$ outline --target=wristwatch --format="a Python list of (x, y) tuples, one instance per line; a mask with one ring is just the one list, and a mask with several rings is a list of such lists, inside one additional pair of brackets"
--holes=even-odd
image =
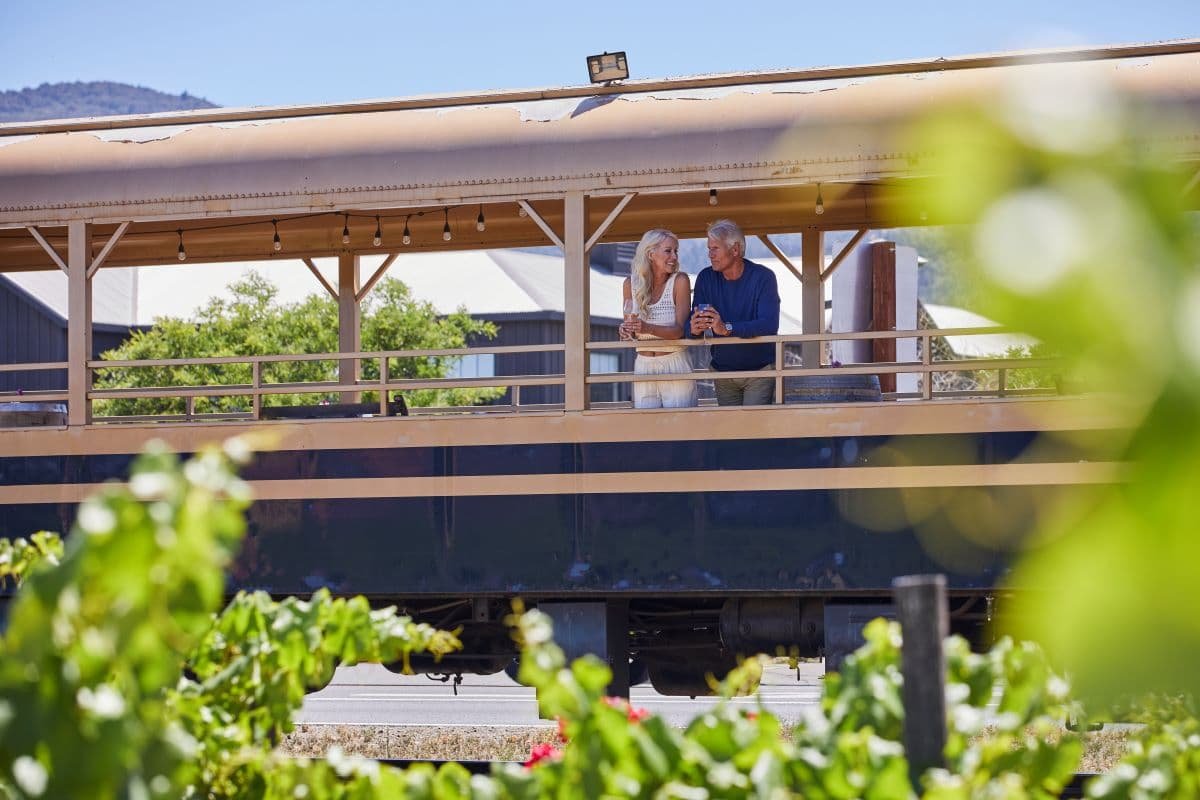
[(727, 335), (732, 335), (734, 330), (732, 324), (729, 322), (724, 322), (727, 329)]

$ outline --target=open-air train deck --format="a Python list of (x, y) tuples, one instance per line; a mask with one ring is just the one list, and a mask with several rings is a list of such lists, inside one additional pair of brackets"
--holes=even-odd
[[(0, 430), (0, 536), (69, 526), (75, 504), (104, 480), (120, 479), (130, 458), (152, 437), (186, 453), (206, 441), (249, 431), (273, 430), (279, 441), (247, 471), (257, 496), (245, 551), (231, 574), (232, 586), (302, 594), (323, 586), (398, 602), (438, 624), (467, 624), (465, 670), (500, 668), (510, 652), (498, 621), (515, 595), (556, 609), (581, 647), (642, 656), (661, 687), (693, 692), (696, 670), (726, 664), (733, 651), (785, 644), (817, 651), (836, 604), (878, 602), (899, 573), (946, 571), (961, 624), (978, 624), (1044, 493), (1061, 486), (1112, 481), (1116, 465), (1080, 460), (1079, 440), (1105, 436), (1113, 424), (1084, 397), (1049, 390), (938, 392), (932, 373), (1053, 365), (1002, 358), (957, 363), (936, 358), (929, 329), (830, 335), (820, 329), (828, 282), (844, 255), (825, 261), (827, 233), (943, 223), (903, 204), (904, 189), (941, 169), (939, 154), (912, 149), (901, 134), (915, 116), (945, 102), (1001, 91), (1008, 81), (1056, 69), (1080, 70), (1165, 107), (1196, 110), (1200, 98), (1200, 42), (1135, 47), (737, 76), (293, 109), (216, 110), (135, 118), (0, 125), (0, 271), (62, 270), (68, 281), (68, 355), (65, 361), (0, 365), (5, 372), (66, 372), (63, 387), (0, 399), (66, 405), (65, 425)], [(803, 285), (803, 334), (776, 338), (776, 384), (832, 373), (923, 375), (918, 392), (887, 392), (879, 402), (789, 405), (779, 390), (776, 406), (646, 411), (589, 402), (589, 387), (629, 376), (588, 374), (588, 353), (628, 345), (589, 341), (588, 251), (598, 243), (636, 240), (650, 226), (697, 238), (714, 217), (732, 217), (752, 236), (802, 232), (801, 258), (780, 256)], [(97, 390), (92, 372), (115, 364), (91, 358), (91, 279), (101, 268), (172, 264), (183, 240), (189, 264), (272, 258), (295, 259), (298, 279), (310, 279), (302, 260), (337, 257), (339, 353), (207, 358), (251, 364), (250, 384)], [(461, 380), (389, 378), (388, 360), (459, 353), (361, 352), (358, 305), (384, 271), (365, 272), (363, 256), (418, 252), (550, 245), (564, 252), (564, 342), (530, 347), (562, 353), (562, 373)], [(338, 391), (350, 402), (365, 392), (469, 385), (562, 385), (561, 405), (474, 407), (346, 419), (266, 420), (270, 395)], [(118, 420), (95, 414), (97, 400), (136, 396), (203, 397), (243, 397), (239, 411)], [(849, 337), (923, 340), (920, 359), (839, 366), (822, 363), (823, 341)], [(338, 362), (338, 380), (299, 386), (264, 381), (269, 362), (298, 356)], [(1200, 134), (1170, 141), (1181, 163), (1200, 164)], [(360, 365), (371, 359), (383, 366), (379, 380), (362, 381)], [(803, 353), (803, 366), (784, 363), (789, 341)]]

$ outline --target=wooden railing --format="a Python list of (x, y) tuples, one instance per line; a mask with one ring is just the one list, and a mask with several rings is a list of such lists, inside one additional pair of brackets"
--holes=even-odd
[[(411, 409), (417, 415), (464, 413), (504, 414), (562, 410), (562, 403), (541, 404), (521, 403), (522, 387), (565, 386), (568, 377), (561, 373), (506, 375), (469, 378), (394, 378), (390, 362), (397, 360), (533, 353), (565, 353), (563, 344), (548, 344), (447, 349), (136, 360), (88, 360), (89, 386), (95, 373), (102, 370), (241, 365), (250, 369), (249, 383), (93, 388), (87, 392), (87, 404), (105, 400), (167, 398), (183, 400), (183, 413), (97, 417), (96, 422), (261, 419), (265, 399), (277, 395), (378, 393), (378, 416), (388, 416), (388, 399), (396, 392), (435, 389), (505, 388), (510, 392), (509, 402), (502, 404)], [(685, 375), (635, 375), (629, 371), (586, 375), (582, 379), (590, 386), (646, 381), (710, 381), (715, 378), (774, 378), (776, 404), (786, 403), (786, 381), (814, 376), (919, 375), (922, 379), (919, 391), (881, 393), (883, 400), (929, 400), (962, 397), (1014, 397), (1058, 394), (1059, 386), (1009, 387), (1007, 377), (1012, 369), (1053, 370), (1061, 366), (1057, 359), (1005, 357), (934, 359), (932, 342), (939, 337), (989, 335), (1008, 332), (1000, 327), (781, 335), (750, 339), (724, 338), (675, 340), (664, 344), (673, 347), (715, 347), (772, 343), (775, 363), (763, 370), (732, 372), (695, 371)], [(919, 360), (878, 363), (854, 363), (809, 367), (786, 364), (786, 345), (854, 340), (897, 340), (918, 339), (921, 343)], [(347, 381), (278, 382), (263, 379), (272, 364), (321, 361), (333, 363), (348, 360), (376, 363), (378, 378)], [(936, 390), (933, 385), (936, 373), (996, 372), (994, 388)], [(0, 394), (0, 401), (66, 402), (67, 390)], [(195, 401), (200, 398), (231, 398), (246, 397), (245, 405), (231, 410), (196, 413)], [(586, 343), (588, 353), (654, 347), (654, 339), (640, 342), (620, 341)], [(0, 365), (0, 372), (67, 370), (66, 362)], [(594, 402), (593, 409), (618, 411), (629, 409), (629, 402)]]
[[(915, 374), (924, 376), (920, 392), (891, 392), (881, 394), (885, 400), (920, 399), (927, 400), (960, 397), (1010, 397), (1059, 394), (1059, 389), (1050, 387), (1010, 388), (1006, 386), (1008, 372), (1013, 369), (1053, 370), (1062, 366), (1062, 361), (1053, 358), (1009, 357), (966, 358), (933, 360), (932, 340), (948, 336), (993, 335), (1012, 332), (1001, 327), (969, 328), (778, 335), (748, 339), (724, 337), (705, 339), (592, 342), (585, 345), (590, 352), (636, 348), (654, 350), (656, 343), (670, 347), (730, 346), (771, 343), (775, 345), (774, 363), (771, 369), (748, 371), (697, 371), (684, 375), (635, 375), (631, 373), (610, 373), (588, 376), (586, 382), (591, 385), (636, 381), (709, 381), (715, 378), (775, 378), (775, 404), (785, 403), (785, 379), (837, 375), (888, 375)], [(853, 363), (815, 367), (791, 366), (785, 363), (785, 345), (860, 340), (899, 340), (918, 339), (922, 343), (920, 361)], [(948, 390), (934, 391), (933, 376), (940, 373), (993, 371), (997, 372), (997, 389)]]
[[(43, 390), (0, 392), (0, 402), (8, 401), (27, 402), (43, 402), (58, 403), (65, 402), (69, 398), (66, 388), (59, 390)], [(0, 373), (19, 373), (49, 371), (66, 371), (68, 367), (68, 362), (26, 362), (28, 363), (0, 364)]]

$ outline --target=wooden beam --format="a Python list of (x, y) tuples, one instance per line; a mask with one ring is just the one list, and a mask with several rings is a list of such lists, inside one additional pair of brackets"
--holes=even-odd
[(68, 224), (68, 312), (67, 316), (68, 374), (68, 426), (82, 426), (90, 422), (88, 393), (91, 387), (90, 373), (86, 363), (92, 358), (92, 309), (91, 284), (88, 274), (90, 255), (90, 226), (82, 221), (73, 221)]
[(588, 394), (587, 376), (588, 354), (585, 347), (590, 329), (590, 273), (585, 246), (585, 229), (587, 217), (587, 198), (581, 191), (567, 192), (565, 199), (564, 230), (566, 246), (563, 247), (565, 276), (564, 285), (564, 359), (565, 363), (564, 408), (566, 412), (581, 411), (587, 408)]
[[(821, 270), (824, 252), (823, 231), (809, 228), (804, 231), (802, 237), (802, 334), (818, 334), (822, 332), (824, 324), (824, 286), (821, 280)], [(818, 341), (808, 341), (801, 344), (802, 361), (805, 368), (816, 368), (821, 366), (823, 342)]]
[(338, 300), (338, 293), (320, 272), (311, 258), (306, 257), (301, 259), (303, 263), (307, 266), (310, 271), (327, 291), (332, 298)]
[[(882, 241), (871, 243), (870, 248), (872, 276), (871, 281), (871, 304), (872, 310), (871, 331), (895, 331), (897, 322), (896, 271), (896, 246), (894, 242)], [(894, 338), (872, 339), (872, 361), (888, 363), (896, 361), (897, 343)], [(896, 375), (883, 373), (880, 377), (881, 391), (888, 393), (896, 391)]]
[(846, 258), (869, 231), (866, 228), (858, 230), (855, 234), (838, 253), (827, 267), (823, 271), (821, 275), (821, 281), (827, 280)]
[(601, 236), (605, 233), (621, 212), (636, 196), (637, 192), (632, 192), (624, 195), (619, 201), (611, 212), (593, 233), (584, 246), (585, 251), (590, 251), (594, 246)]
[[(360, 306), (357, 298), (360, 258), (352, 252), (344, 250), (339, 253), (338, 264), (338, 305), (339, 353), (357, 353), (360, 349)], [(355, 384), (359, 376), (359, 361), (355, 358), (339, 358), (338, 379), (341, 385)], [(344, 403), (356, 403), (361, 401), (361, 392), (341, 392), (340, 401)]]
[(774, 242), (770, 240), (769, 236), (763, 234), (758, 236), (759, 239), (775, 256), (797, 279), (803, 282), (803, 278), (801, 272), (795, 267), (791, 261)]
[(399, 253), (390, 253), (356, 294), (356, 300), (360, 303), (370, 291), (373, 287), (383, 276), (387, 270), (394, 262), (398, 257)]
[(39, 230), (33, 226), (27, 226), (26, 229), (63, 272), (69, 274), (69, 270), (67, 265), (55, 250), (41, 234)]
[(518, 204), (526, 213), (536, 223), (552, 242), (556, 246), (565, 251), (565, 247), (563, 241), (527, 201), (523, 200), (517, 200)]
[(112, 250), (119, 241), (131, 223), (126, 221), (121, 223), (111, 236), (100, 252), (92, 261), (88, 269), (87, 275), (90, 279), (104, 262)]

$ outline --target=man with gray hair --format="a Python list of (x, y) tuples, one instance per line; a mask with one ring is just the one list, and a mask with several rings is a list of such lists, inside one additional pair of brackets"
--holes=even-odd
[[(729, 219), (715, 221), (708, 229), (708, 253), (711, 265), (697, 276), (693, 298), (694, 312), (690, 321), (690, 333), (694, 338), (710, 331), (714, 336), (747, 338), (778, 333), (780, 302), (776, 278), (771, 270), (745, 258), (745, 238), (739, 226)], [(762, 370), (773, 368), (775, 347), (770, 343), (712, 347), (712, 368), (719, 372)], [(775, 382), (773, 377), (718, 379), (714, 381), (718, 403), (722, 405), (760, 405), (773, 403)]]

